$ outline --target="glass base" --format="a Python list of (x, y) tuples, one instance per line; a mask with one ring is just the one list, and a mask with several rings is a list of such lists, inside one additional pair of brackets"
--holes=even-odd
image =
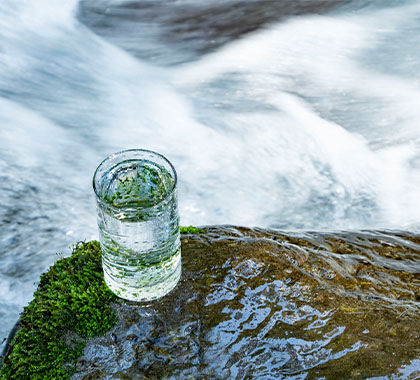
[(181, 260), (179, 260), (179, 264), (173, 273), (163, 281), (149, 286), (131, 287), (127, 284), (123, 284), (114, 280), (108, 275), (106, 270), (104, 270), (104, 276), (105, 282), (110, 290), (119, 297), (130, 301), (145, 302), (158, 299), (164, 296), (174, 289), (178, 283), (181, 276)]

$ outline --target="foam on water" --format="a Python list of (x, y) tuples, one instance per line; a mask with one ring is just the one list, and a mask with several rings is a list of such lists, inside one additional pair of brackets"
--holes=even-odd
[[(418, 4), (404, 7), (353, 16), (314, 16), (297, 18), (234, 43), (196, 63), (189, 64), (177, 72), (177, 82), (197, 105), (201, 122), (238, 134), (244, 156), (258, 168), (259, 176), (254, 176), (255, 182), (245, 187), (247, 201), (270, 199), (268, 193), (254, 198), (253, 193), (266, 185), (280, 196), (272, 203), (255, 207), (252, 213), (253, 220), (260, 224), (269, 223), (286, 228), (292, 226), (300, 228), (372, 228), (405, 226), (417, 222), (420, 210), (416, 202), (420, 180), (418, 168), (419, 148), (419, 131), (416, 121), (420, 118), (417, 100), (420, 94), (418, 84), (411, 79), (384, 73), (387, 61), (375, 62), (376, 72), (364, 64), (367, 54), (386, 38), (401, 39), (399, 31), (401, 24), (414, 23), (419, 12)], [(240, 116), (234, 109), (244, 103), (248, 105)], [(283, 210), (279, 199), (288, 199), (287, 206)], [(271, 207), (270, 218), (263, 211), (265, 206)]]
[(364, 11), (297, 17), (249, 35), (191, 63), (169, 68), (156, 67), (137, 59), (102, 39), (76, 20), (77, 0), (53, 3), (47, 0), (18, 2), (5, 0), (0, 3), (0, 227), (0, 281), (3, 292), (0, 318), (8, 320), (0, 328), (0, 337), (6, 336), (21, 308), (29, 299), (39, 275), (56, 257), (55, 252), (66, 252), (73, 242), (97, 237), (91, 177), (97, 164), (110, 153), (129, 148), (146, 148), (161, 152), (173, 162), (179, 175), (179, 200), (181, 224), (229, 223), (287, 228), (326, 229), (390, 228), (419, 229), (420, 151), (419, 67), (420, 59), (418, 52), (420, 5), (409, 1), (389, 9), (370, 8)]

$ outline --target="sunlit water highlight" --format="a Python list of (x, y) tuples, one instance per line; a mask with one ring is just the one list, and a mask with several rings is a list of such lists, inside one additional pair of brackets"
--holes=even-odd
[[(345, 2), (343, 9), (322, 10), (319, 16), (310, 12), (262, 25), (256, 31), (223, 41), (213, 49), (189, 49), (189, 35), (175, 41), (159, 39), (157, 32), (169, 27), (164, 18), (155, 17), (154, 29), (144, 20), (133, 21), (149, 33), (126, 42), (123, 12), (120, 22), (122, 26), (112, 38), (103, 33), (95, 34), (95, 16), (106, 21), (105, 15), (117, 12), (122, 1), (85, 1), (79, 10), (77, 1), (23, 1), (3, 0), (0, 5), (0, 308), (0, 339), (6, 336), (22, 308), (29, 300), (39, 275), (56, 259), (55, 252), (67, 254), (74, 241), (97, 238), (91, 177), (97, 164), (110, 153), (128, 148), (146, 148), (161, 152), (173, 162), (179, 175), (179, 197), (181, 225), (225, 223), (293, 229), (329, 229), (394, 228), (418, 231), (420, 174), (420, 86), (419, 26), (420, 6), (416, 1), (398, 1), (364, 7), (362, 2)], [(104, 13), (84, 11), (90, 4)], [(235, 20), (230, 23), (246, 23), (247, 19)]]

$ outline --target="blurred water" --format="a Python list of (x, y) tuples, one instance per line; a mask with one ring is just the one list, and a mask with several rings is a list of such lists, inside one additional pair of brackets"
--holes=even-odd
[(67, 0), (56, 3), (45, 0), (2, 0), (0, 7), (0, 285), (0, 343), (30, 298), (39, 274), (55, 260), (57, 251), (67, 254), (72, 243), (97, 237), (91, 177), (98, 163), (110, 153), (129, 148), (148, 148), (162, 153), (173, 162), (178, 172), (181, 225), (225, 223), (276, 227), (286, 229), (328, 229), (394, 228), (418, 231), (420, 170), (420, 107), (420, 53), (420, 4), (415, 1), (328, 1), (281, 2), (283, 6), (275, 6), (270, 2), (245, 2), (249, 8), (239, 6), (237, 2), (206, 2), (174, 1), (165, 6), (158, 1), (85, 1)]

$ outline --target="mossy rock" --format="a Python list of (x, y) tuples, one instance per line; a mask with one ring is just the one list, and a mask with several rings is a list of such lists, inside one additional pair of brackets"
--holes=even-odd
[(13, 349), (6, 357), (0, 373), (0, 380), (25, 379), (66, 379), (74, 372), (76, 361), (83, 351), (86, 338), (103, 334), (116, 324), (117, 318), (110, 305), (116, 298), (107, 288), (103, 281), (100, 250), (99, 242), (80, 243), (75, 246), (71, 257), (58, 260), (47, 273), (43, 274), (33, 300), (24, 310), (19, 321), (19, 329), (12, 343)]
[(409, 234), (377, 232), (322, 234), (318, 233), (280, 233), (274, 231), (223, 226), (205, 228), (182, 236), (183, 273), (180, 283), (174, 291), (160, 300), (146, 304), (122, 301), (113, 296), (104, 285), (101, 268), (99, 243), (95, 242), (77, 244), (71, 258), (59, 260), (42, 278), (34, 299), (22, 314), (20, 329), (12, 344), (13, 349), (5, 359), (0, 379), (167, 379), (363, 379), (380, 376), (395, 379), (417, 378), (418, 372), (420, 325), (419, 320), (420, 238)]

